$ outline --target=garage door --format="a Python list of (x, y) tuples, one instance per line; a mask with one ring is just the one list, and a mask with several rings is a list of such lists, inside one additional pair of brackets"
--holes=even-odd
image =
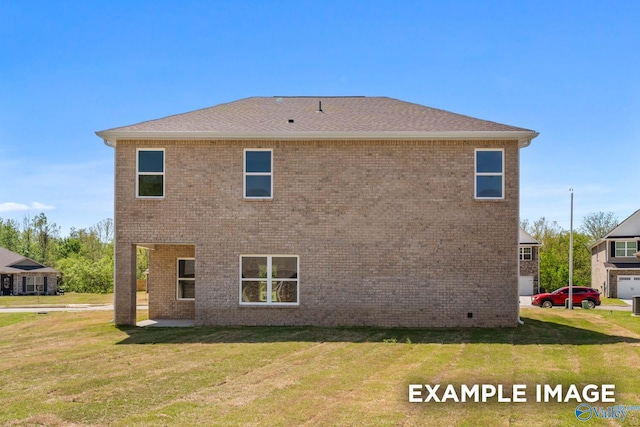
[(519, 279), (519, 295), (522, 296), (529, 296), (533, 295), (534, 282), (533, 277), (534, 276), (520, 276)]
[(640, 295), (640, 276), (618, 276), (617, 283), (617, 297), (621, 299), (630, 299), (636, 295)]

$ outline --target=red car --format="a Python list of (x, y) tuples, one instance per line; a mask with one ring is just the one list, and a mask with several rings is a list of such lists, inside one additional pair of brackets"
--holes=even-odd
[[(553, 306), (564, 306), (569, 296), (569, 287), (563, 287), (551, 293), (543, 293), (532, 296), (532, 305), (540, 306), (542, 308), (550, 308)], [(601, 304), (600, 297), (600, 293), (593, 288), (573, 286), (573, 305), (581, 305), (583, 301), (588, 300), (589, 308), (592, 309)]]

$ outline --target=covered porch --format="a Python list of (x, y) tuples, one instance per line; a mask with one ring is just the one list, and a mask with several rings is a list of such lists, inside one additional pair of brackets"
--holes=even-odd
[(116, 325), (137, 325), (136, 308), (136, 292), (137, 248), (144, 248), (148, 250), (148, 269), (147, 282), (149, 321), (141, 326), (148, 326), (148, 323), (160, 326), (168, 320), (174, 320), (180, 323), (186, 321), (193, 323), (195, 318), (196, 279), (195, 272), (195, 245), (191, 244), (159, 243), (148, 243), (142, 242), (129, 245), (122, 249), (118, 247), (116, 251), (115, 292), (114, 305)]

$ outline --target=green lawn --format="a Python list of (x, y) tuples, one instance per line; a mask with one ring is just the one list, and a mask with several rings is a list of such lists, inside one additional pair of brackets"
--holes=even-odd
[(628, 304), (620, 299), (615, 298), (611, 298), (601, 297), (601, 301), (602, 305), (606, 305), (621, 306), (629, 307), (629, 304)]
[[(616, 404), (640, 405), (640, 319), (625, 312), (598, 310), (521, 310), (525, 325), (515, 329), (446, 329), (434, 330), (355, 328), (270, 327), (218, 328), (116, 328), (110, 322), (112, 312), (29, 314), (0, 314), (0, 425), (24, 426), (43, 425), (189, 426), (194, 425), (422, 426), (426, 425), (495, 426), (573, 426), (579, 423), (574, 414), (577, 403), (408, 403), (408, 385), (412, 383), (435, 384), (526, 384), (532, 391), (536, 384), (616, 384)], [(640, 426), (640, 411), (630, 412), (624, 422), (591, 419), (586, 425)]]
[[(69, 292), (62, 295), (30, 296), (0, 296), (0, 307), (40, 306), (63, 306), (71, 304), (113, 304), (113, 293), (106, 294), (80, 293)], [(148, 295), (144, 292), (137, 292), (137, 298), (138, 304), (148, 304)]]

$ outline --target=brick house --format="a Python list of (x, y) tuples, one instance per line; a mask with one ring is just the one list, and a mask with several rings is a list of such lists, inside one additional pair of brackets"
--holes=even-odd
[(639, 209), (603, 237), (591, 245), (591, 267), (592, 287), (599, 290), (605, 297), (629, 299), (635, 295), (640, 295), (640, 211)]
[(538, 133), (384, 97), (254, 97), (191, 112), (96, 133), (115, 151), (115, 322), (120, 325), (135, 325), (135, 246), (149, 247), (149, 317), (153, 319), (194, 319), (196, 325), (367, 325), (421, 327), (477, 326), (516, 327), (518, 316), (519, 153)]
[(539, 255), (540, 247), (543, 245), (523, 229), (519, 229), (519, 295), (524, 296), (528, 296), (536, 294), (540, 292), (539, 283), (540, 260)]
[(50, 267), (48, 267), (30, 258), (21, 255), (4, 248), (0, 247), (0, 296), (17, 295), (55, 295), (57, 288), (57, 278), (60, 272)]

